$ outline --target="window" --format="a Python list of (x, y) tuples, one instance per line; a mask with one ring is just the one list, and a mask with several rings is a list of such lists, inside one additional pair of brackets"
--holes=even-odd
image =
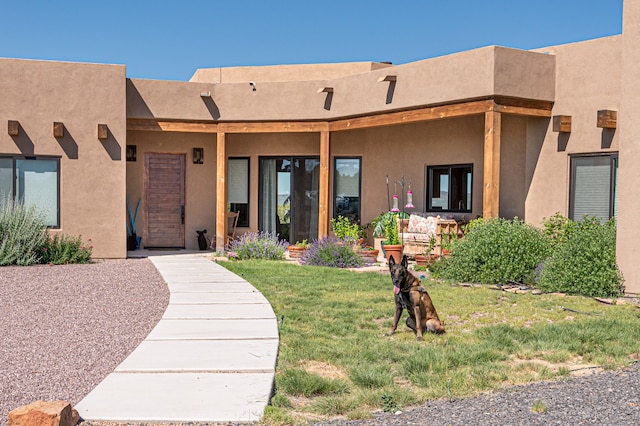
[(427, 211), (471, 212), (472, 202), (472, 182), (473, 168), (472, 164), (461, 165), (427, 166)]
[(59, 159), (47, 158), (27, 158), (21, 157), (9, 158), (0, 158), (0, 198), (4, 200), (18, 201), (28, 205), (35, 205), (44, 211), (47, 226), (54, 227), (59, 227)]
[(605, 221), (617, 215), (617, 195), (618, 157), (617, 153), (601, 155), (588, 155), (572, 156), (570, 160), (571, 164), (570, 179), (570, 194), (569, 217), (573, 220), (581, 220), (585, 215), (599, 218)]
[(242, 227), (249, 227), (249, 166), (250, 158), (229, 158), (228, 165), (228, 201), (230, 205), (230, 210), (239, 213), (237, 226)]
[(353, 223), (360, 223), (361, 199), (361, 181), (360, 177), (361, 167), (361, 158), (352, 158), (335, 158), (334, 177), (334, 218), (340, 216), (347, 217)]

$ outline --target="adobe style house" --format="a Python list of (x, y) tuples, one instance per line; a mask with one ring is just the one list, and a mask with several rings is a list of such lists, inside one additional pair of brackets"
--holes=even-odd
[(618, 259), (629, 292), (640, 292), (640, 263), (634, 259), (636, 241), (640, 241), (636, 215), (639, 210), (640, 164), (640, 82), (640, 1), (625, 1), (622, 35), (527, 51), (493, 46), (401, 65), (385, 63), (347, 63), (199, 69), (188, 82), (127, 79), (125, 66), (0, 59), (0, 195), (39, 204), (47, 210), (49, 225), (57, 232), (91, 238), (96, 258), (124, 258), (127, 254), (127, 197), (132, 208), (141, 200), (136, 229), (144, 247), (171, 247), (198, 248), (196, 230), (206, 229), (222, 247), (226, 228), (225, 212), (229, 209), (240, 212), (237, 232), (274, 231), (293, 242), (329, 234), (331, 217), (341, 214), (366, 223), (388, 208), (387, 175), (392, 193), (399, 193), (398, 180), (410, 181), (415, 210), (447, 215), (522, 218), (536, 226), (556, 212), (578, 219), (585, 214), (618, 218)]

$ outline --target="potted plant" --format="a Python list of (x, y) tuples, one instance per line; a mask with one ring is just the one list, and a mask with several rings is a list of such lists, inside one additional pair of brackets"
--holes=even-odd
[(366, 246), (360, 249), (360, 255), (363, 259), (364, 260), (369, 263), (374, 263), (377, 259), (379, 252), (379, 250), (374, 248), (370, 246)]
[(391, 223), (393, 224), (397, 223), (397, 217), (407, 218), (410, 216), (403, 212), (393, 212), (387, 211), (372, 219), (370, 225), (373, 229), (374, 248), (380, 250), (383, 254), (383, 256), (387, 256), (386, 255), (383, 243), (386, 237), (386, 226)]
[(397, 215), (394, 215), (394, 221), (388, 221), (385, 225), (385, 239), (383, 242), (383, 248), (385, 253), (385, 257), (388, 262), (392, 255), (396, 262), (400, 262), (402, 258), (403, 246), (399, 238), (398, 228), (398, 224), (395, 219)]
[(441, 241), (442, 253), (443, 257), (448, 257), (451, 253), (453, 245), (454, 245), (454, 240), (458, 238), (452, 234), (445, 234), (443, 233)]
[(340, 241), (347, 242), (355, 245), (358, 239), (361, 232), (361, 227), (357, 223), (353, 223), (346, 217), (340, 215), (336, 218), (331, 218), (332, 228), (335, 235)]
[(289, 255), (289, 257), (293, 259), (297, 259), (301, 258), (309, 246), (309, 244), (307, 240), (306, 239), (302, 241), (292, 244), (287, 247)]

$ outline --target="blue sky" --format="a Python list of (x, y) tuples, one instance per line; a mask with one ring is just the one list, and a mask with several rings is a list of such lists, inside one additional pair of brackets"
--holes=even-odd
[(237, 66), (364, 61), (389, 61), (400, 64), (490, 45), (529, 49), (619, 34), (622, 30), (622, 0), (441, 0), (387, 1), (313, 0), (283, 1), (215, 0), (179, 1), (115, 0), (92, 1), (1, 0), (0, 57), (125, 64), (128, 77), (187, 81), (197, 68)]

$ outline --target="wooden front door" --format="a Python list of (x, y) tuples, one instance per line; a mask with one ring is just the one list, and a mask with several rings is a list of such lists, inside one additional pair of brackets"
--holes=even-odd
[(185, 174), (185, 154), (169, 154), (145, 153), (145, 190), (146, 224), (145, 247), (151, 247), (184, 248), (185, 244), (184, 236)]

